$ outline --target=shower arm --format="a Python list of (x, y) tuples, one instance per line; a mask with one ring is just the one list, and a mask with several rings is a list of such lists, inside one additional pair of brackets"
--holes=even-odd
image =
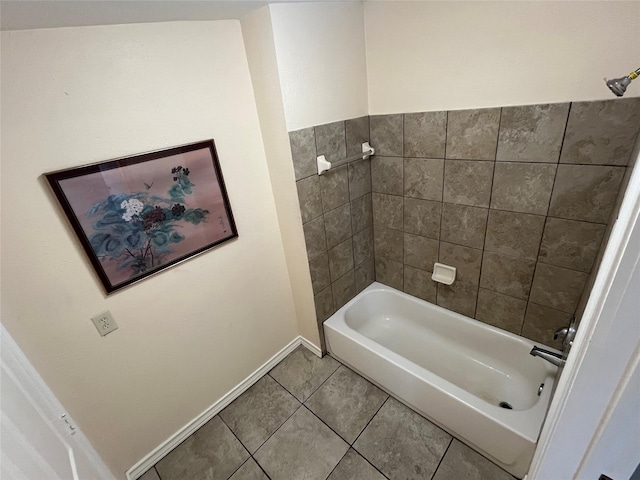
[(627, 74), (627, 76), (615, 79), (607, 80), (605, 79), (606, 84), (608, 87), (616, 96), (621, 97), (623, 96), (625, 92), (627, 87), (631, 82), (631, 81), (640, 76), (640, 68), (639, 68)]

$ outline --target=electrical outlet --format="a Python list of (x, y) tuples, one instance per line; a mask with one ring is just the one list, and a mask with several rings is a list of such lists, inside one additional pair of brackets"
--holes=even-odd
[(117, 329), (118, 327), (110, 312), (106, 311), (92, 317), (91, 319), (101, 336), (104, 336), (113, 331)]

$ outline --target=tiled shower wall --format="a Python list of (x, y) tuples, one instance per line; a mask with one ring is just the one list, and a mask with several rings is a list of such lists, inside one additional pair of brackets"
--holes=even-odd
[[(476, 319), (555, 347), (552, 332), (568, 323), (577, 306), (600, 246), (640, 125), (640, 98), (604, 101), (453, 111), (370, 116), (290, 132), (290, 139), (319, 324), (375, 279), (415, 296)], [(331, 162), (359, 152), (361, 143), (369, 139), (377, 154), (370, 160), (358, 161), (318, 177), (315, 165), (315, 156), (324, 154)], [(438, 285), (430, 279), (435, 261), (457, 267), (457, 281), (451, 286)]]
[[(640, 98), (608, 101), (525, 106), (475, 110), (375, 116), (370, 117), (371, 143), (377, 150), (371, 166), (376, 280), (465, 315), (554, 347), (553, 331), (568, 324), (575, 311), (601, 243), (640, 125)], [(430, 279), (434, 261), (457, 267), (457, 280), (452, 286), (438, 285)]]
[(329, 162), (339, 161), (362, 151), (362, 143), (369, 140), (369, 116), (352, 119), (290, 132), (290, 141), (314, 296), (317, 317), (321, 338), (324, 344), (321, 323), (376, 279), (374, 271), (370, 160), (359, 160), (331, 170), (321, 176), (317, 175), (316, 157), (323, 154)]

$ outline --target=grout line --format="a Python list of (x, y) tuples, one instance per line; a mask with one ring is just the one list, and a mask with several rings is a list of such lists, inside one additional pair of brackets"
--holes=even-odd
[[(234, 470), (228, 478), (230, 478), (244, 466), (247, 462), (253, 458), (247, 449), (247, 453), (249, 453), (249, 457), (243, 462), (241, 463), (239, 467)], [(246, 448), (243, 444), (243, 446), (245, 449), (246, 451)]]
[(338, 361), (338, 366), (333, 370), (331, 372), (327, 378), (317, 387), (314, 389), (304, 401), (299, 400), (298, 398), (283, 385), (274, 378), (275, 381), (279, 384), (293, 396), (298, 401), (302, 404), (303, 404), (322, 386), (338, 369), (342, 364)]
[(497, 150), (498, 152), (500, 134), (502, 118), (503, 114), (503, 107), (500, 107), (499, 117), (498, 128), (498, 134), (496, 138), (496, 144), (494, 156), (494, 162), (497, 162)]
[(388, 480), (389, 477), (385, 474), (377, 467), (362, 454), (356, 450), (354, 449), (353, 449), (355, 453), (361, 457), (366, 462), (379, 473), (381, 474), (384, 479)]
[(566, 139), (567, 130), (573, 102), (569, 102), (569, 107), (567, 111), (567, 115), (565, 121), (565, 127), (563, 133), (562, 139), (560, 145), (560, 149), (558, 153), (558, 162), (556, 163), (560, 164), (561, 155), (564, 148), (564, 143)]
[(263, 467), (255, 458), (256, 457), (251, 456), (251, 457), (259, 468), (267, 478), (269, 480), (271, 480), (271, 478), (264, 468)]
[(448, 131), (449, 111), (445, 111), (445, 135), (444, 150), (444, 154), (443, 159), (447, 159), (447, 149), (448, 135)]
[(296, 398), (292, 395), (293, 398), (300, 403), (296, 409), (283, 421), (281, 425), (279, 425), (277, 429), (272, 433), (258, 446), (253, 454), (249, 452), (252, 458), (260, 465), (260, 463), (255, 459), (254, 455), (288, 422), (288, 420), (304, 405)]
[(299, 402), (303, 405), (309, 401), (309, 400), (313, 395), (315, 393), (322, 388), (323, 385), (328, 382), (331, 377), (335, 374), (342, 365), (342, 363), (338, 362), (337, 361), (338, 365), (336, 368), (328, 377), (324, 379), (320, 385), (312, 392), (311, 393), (304, 402)]
[(431, 479), (435, 478), (436, 474), (446, 455), (448, 451), (452, 444), (455, 437), (452, 436), (452, 437), (448, 446), (444, 453), (440, 459), (440, 462), (439, 460), (438, 465), (434, 471), (433, 475), (432, 475)]
[(402, 266), (401, 281), (401, 286), (400, 290), (404, 292), (405, 290), (405, 271), (404, 260), (405, 256), (404, 245), (405, 223), (405, 200), (406, 188), (405, 175), (406, 169), (405, 146), (406, 140), (405, 136), (406, 124), (406, 114), (402, 114), (401, 138), (402, 170), (401, 181), (402, 179), (401, 198), (401, 221), (402, 243), (402, 261), (400, 262)]
[(343, 455), (330, 472), (326, 478), (329, 478), (337, 468), (340, 463), (342, 462), (348, 453), (350, 449), (351, 448), (348, 448), (344, 455)]
[(527, 305), (525, 309), (525, 315), (524, 315), (519, 334), (521, 335), (524, 330), (526, 319), (526, 315), (531, 299), (531, 293), (533, 289), (535, 279), (539, 264), (544, 262), (539, 262), (541, 248), (548, 222), (550, 206), (557, 180), (560, 159), (564, 145), (568, 126), (568, 122), (571, 110), (572, 103), (570, 102), (565, 123), (562, 141), (558, 155), (558, 162), (555, 169), (551, 192), (549, 196), (549, 201), (544, 215), (545, 219), (536, 256), (533, 273), (531, 279), (531, 283), (527, 297)]
[(160, 480), (163, 480), (160, 475), (156, 467), (157, 463), (155, 464), (151, 467), (156, 473), (156, 474)]
[[(567, 117), (565, 121), (565, 126), (558, 156), (558, 162), (555, 164), (556, 168), (552, 185), (551, 193), (549, 197), (549, 201), (547, 205), (545, 216), (548, 217), (552, 198), (553, 198), (553, 194), (555, 189), (559, 166), (560, 164), (560, 159), (564, 145), (565, 140), (568, 126), (568, 120), (570, 115), (572, 103), (570, 103), (568, 108)], [(545, 222), (545, 228), (546, 226), (546, 220)]]
[[(444, 213), (444, 190), (445, 186), (446, 164), (446, 159), (443, 159), (443, 164), (442, 187), (442, 193), (440, 202), (440, 218), (437, 241), (439, 242), (438, 251), (438, 261), (440, 261), (440, 251), (442, 240), (442, 228)], [(440, 294), (440, 282), (436, 286), (436, 297), (435, 304), (438, 305), (438, 298)], [(447, 125), (448, 123), (448, 112), (447, 114)], [(447, 133), (445, 133), (445, 138), (446, 140)]]
[(400, 131), (401, 142), (400, 157), (404, 158), (405, 152), (405, 147), (404, 149), (405, 141), (405, 131), (406, 117), (406, 113), (402, 113), (401, 132)]
[[(488, 234), (488, 229), (489, 217), (491, 213), (491, 204), (493, 192), (493, 187), (495, 179), (496, 162), (494, 160), (493, 165), (493, 170), (491, 178), (490, 192), (489, 199), (489, 205), (487, 209), (487, 217), (485, 223), (485, 232), (483, 237), (482, 252), (481, 256), (480, 269), (478, 277), (478, 284), (477, 288), (475, 305), (473, 318), (476, 318), (479, 298), (482, 273), (484, 261), (486, 250), (486, 238)], [(499, 125), (502, 118), (502, 108), (500, 114), (500, 118)], [(496, 156), (497, 154), (497, 145), (496, 147)], [(524, 323), (524, 317), (523, 320)]]
[(356, 438), (351, 446), (356, 453), (368, 463), (386, 479), (388, 478), (381, 470), (366, 458), (364, 454), (355, 449), (354, 445), (364, 432), (383, 407), (391, 397), (388, 393), (383, 390), (380, 390), (387, 395), (386, 399), (376, 411)]
[[(252, 455), (248, 448), (242, 441), (238, 436), (233, 430), (222, 417), (220, 414), (215, 415), (218, 416), (221, 421), (229, 430), (240, 443), (250, 456)], [(237, 468), (239, 469), (242, 465), (241, 466)]]
[(303, 407), (312, 415), (328, 428), (343, 441), (348, 445), (350, 449), (351, 445), (341, 434), (340, 434), (332, 427), (323, 420), (314, 412), (307, 406), (303, 404), (302, 407)]
[(385, 400), (376, 411), (369, 420), (365, 426), (362, 430), (358, 435), (351, 445), (353, 446), (362, 435), (367, 428), (382, 408), (388, 401), (391, 396), (385, 391), (381, 389), (379, 389), (387, 395), (387, 397)]
[[(218, 413), (217, 415), (221, 421), (238, 441), (249, 455), (249, 456), (237, 469), (233, 471), (229, 477), (230, 478), (251, 459), (254, 459), (253, 456), (247, 447), (230, 427)], [(265, 443), (260, 445), (256, 451)], [(255, 462), (259, 465), (257, 461)]]

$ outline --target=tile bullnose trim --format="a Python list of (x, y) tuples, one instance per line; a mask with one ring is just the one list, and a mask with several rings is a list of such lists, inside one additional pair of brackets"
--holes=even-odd
[(303, 345), (318, 357), (322, 357), (322, 352), (317, 346), (302, 336), (298, 336), (289, 343), (230, 391), (177, 431), (125, 472), (126, 480), (136, 480), (157, 463), (176, 447), (194, 433), (253, 385), (299, 346)]

